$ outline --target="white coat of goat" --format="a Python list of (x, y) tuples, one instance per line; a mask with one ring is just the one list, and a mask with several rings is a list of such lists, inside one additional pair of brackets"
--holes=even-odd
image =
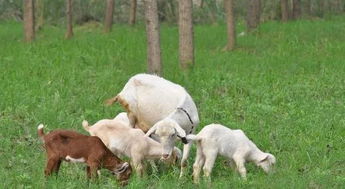
[(254, 162), (258, 166), (262, 168), (266, 172), (270, 172), (271, 166), (275, 164), (276, 160), (272, 154), (263, 152), (246, 136), (242, 130), (232, 130), (222, 125), (218, 124), (211, 124), (206, 126), (196, 135), (188, 135), (186, 140), (192, 140), (196, 141), (197, 147), (196, 159), (193, 168), (193, 178), (195, 183), (198, 183), (201, 169), (203, 165), (204, 175), (209, 178), (215, 161), (218, 154), (229, 158), (231, 167), (239, 172), (242, 178), (246, 178), (246, 173), (245, 162)]
[(154, 135), (164, 147), (162, 155), (163, 158), (168, 158), (172, 153), (176, 139), (180, 138), (184, 144), (183, 155), (181, 162), (181, 176), (183, 175), (191, 145), (185, 139), (186, 135), (195, 132), (195, 129), (199, 122), (198, 112), (194, 101), (184, 88), (179, 85), (158, 76), (147, 74), (139, 74), (132, 76), (118, 95), (108, 100), (107, 104), (111, 104), (117, 101), (126, 109), (131, 127), (137, 127), (143, 130), (147, 136)]
[[(139, 175), (142, 176), (144, 172), (143, 160), (157, 159), (161, 159), (162, 149), (163, 149), (162, 145), (158, 142), (146, 136), (142, 130), (132, 128), (127, 125), (123, 121), (119, 120), (104, 119), (97, 122), (92, 126), (89, 126), (88, 122), (84, 120), (82, 124), (85, 130), (89, 132), (91, 136), (95, 136), (99, 137), (102, 141), (114, 154), (119, 155), (124, 155), (131, 158), (132, 164)], [(175, 163), (179, 159), (181, 155), (181, 151), (175, 147), (170, 157), (164, 160), (171, 163)]]

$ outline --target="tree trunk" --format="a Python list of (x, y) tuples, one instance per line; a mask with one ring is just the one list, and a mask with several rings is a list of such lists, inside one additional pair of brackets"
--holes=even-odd
[(293, 13), (292, 15), (293, 19), (299, 19), (301, 15), (301, 0), (293, 0)]
[(289, 11), (288, 0), (283, 0), (279, 1), (281, 2), (281, 19), (283, 22), (287, 22), (289, 18)]
[(67, 30), (65, 36), (66, 39), (68, 39), (72, 37), (73, 35), (72, 20), (72, 0), (66, 0), (66, 10), (67, 26)]
[(35, 6), (35, 10), (36, 18), (37, 21), (35, 25), (35, 31), (39, 31), (42, 27), (44, 23), (44, 0), (36, 0)]
[(113, 19), (114, 2), (114, 0), (107, 0), (106, 5), (106, 11), (104, 25), (104, 31), (105, 33), (109, 33), (111, 31)]
[(312, 12), (311, 1), (312, 0), (305, 0), (304, 9), (305, 14), (309, 16), (310, 16)]
[(226, 14), (227, 30), (227, 35), (228, 39), (226, 49), (229, 50), (233, 50), (235, 46), (236, 41), (235, 26), (234, 9), (234, 1), (232, 0), (224, 0), (224, 6)]
[(34, 26), (34, 4), (33, 0), (24, 0), (23, 2), (24, 4), (23, 9), (24, 7), (23, 13), (24, 31), (24, 39), (26, 42), (30, 42), (34, 40), (35, 35)]
[(129, 19), (129, 23), (130, 25), (134, 25), (136, 21), (136, 12), (137, 4), (137, 0), (131, 0), (130, 15)]
[(146, 27), (147, 41), (147, 58), (148, 72), (150, 73), (154, 73), (158, 75), (162, 75), (161, 53), (160, 44), (160, 39), (159, 24), (157, 8), (157, 0), (146, 0), (144, 1), (145, 11)]
[(179, 53), (180, 65), (182, 69), (187, 69), (193, 65), (194, 63), (194, 53), (193, 32), (192, 13), (193, 3), (192, 5), (192, 0), (179, 0), (179, 49)]
[(248, 0), (247, 18), (246, 19), (247, 26), (247, 30), (250, 31), (254, 29), (259, 25), (260, 21), (261, 3), (261, 1), (259, 0)]

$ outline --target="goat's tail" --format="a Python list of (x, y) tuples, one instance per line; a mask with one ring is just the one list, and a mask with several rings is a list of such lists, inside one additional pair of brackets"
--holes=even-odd
[(187, 141), (188, 140), (195, 141), (199, 141), (202, 139), (196, 135), (190, 134), (186, 136)]
[(45, 135), (43, 129), (44, 125), (43, 124), (39, 124), (38, 129), (37, 127), (38, 130), (37, 131), (38, 135), (42, 141), (44, 141), (44, 137)]
[(90, 128), (90, 127), (87, 121), (85, 120), (83, 120), (82, 125), (85, 130), (89, 132)]
[(118, 96), (114, 96), (116, 97), (113, 97), (104, 101), (104, 104), (108, 106), (109, 106), (118, 101)]

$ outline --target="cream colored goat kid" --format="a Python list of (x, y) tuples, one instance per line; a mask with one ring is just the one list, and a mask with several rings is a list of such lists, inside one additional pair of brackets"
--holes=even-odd
[(198, 183), (201, 169), (203, 165), (204, 176), (210, 177), (216, 158), (218, 154), (229, 158), (231, 167), (237, 170), (240, 174), (242, 178), (246, 179), (246, 173), (245, 162), (254, 162), (258, 166), (262, 168), (266, 173), (270, 171), (272, 165), (274, 165), (276, 161), (275, 157), (272, 154), (263, 152), (246, 136), (242, 130), (232, 130), (222, 125), (218, 124), (211, 124), (206, 126), (196, 135), (188, 135), (186, 140), (192, 140), (196, 141), (197, 147), (196, 159), (193, 168), (193, 178), (195, 183)]
[[(89, 126), (88, 122), (84, 120), (82, 124), (85, 130), (89, 132), (91, 136), (95, 136), (99, 137), (102, 141), (114, 154), (119, 155), (123, 155), (131, 158), (132, 163), (138, 175), (142, 176), (145, 172), (143, 164), (143, 160), (150, 160), (161, 159), (161, 156), (163, 148), (161, 144), (151, 138), (146, 136), (142, 130), (129, 127), (126, 123), (122, 121), (117, 119), (113, 120), (109, 119), (104, 119), (99, 121), (92, 126)], [(172, 155), (168, 158), (163, 160), (166, 162), (174, 163), (180, 158), (181, 152), (178, 148), (174, 148)]]

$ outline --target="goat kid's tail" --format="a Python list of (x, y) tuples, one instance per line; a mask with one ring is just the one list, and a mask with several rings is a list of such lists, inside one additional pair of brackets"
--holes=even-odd
[(109, 106), (116, 102), (117, 102), (118, 98), (118, 96), (115, 96), (115, 97), (105, 100), (104, 103), (105, 105)]
[(190, 134), (186, 136), (187, 141), (199, 141), (202, 139), (196, 135)]
[(89, 132), (90, 128), (90, 127), (87, 121), (85, 120), (83, 120), (82, 125), (85, 130)]
[(44, 126), (43, 124), (39, 124), (38, 129), (37, 127), (38, 130), (37, 131), (38, 135), (42, 141), (44, 141), (44, 137), (45, 135), (43, 130)]

